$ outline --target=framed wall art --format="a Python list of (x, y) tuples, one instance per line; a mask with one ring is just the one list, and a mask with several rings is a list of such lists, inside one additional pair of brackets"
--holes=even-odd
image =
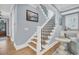
[(38, 22), (38, 13), (34, 12), (30, 10), (26, 10), (26, 20), (29, 21)]

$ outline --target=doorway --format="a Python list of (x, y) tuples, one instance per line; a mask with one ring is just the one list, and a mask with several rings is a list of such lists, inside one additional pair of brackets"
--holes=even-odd
[(0, 37), (5, 37), (6, 35), (6, 23), (4, 19), (0, 19)]

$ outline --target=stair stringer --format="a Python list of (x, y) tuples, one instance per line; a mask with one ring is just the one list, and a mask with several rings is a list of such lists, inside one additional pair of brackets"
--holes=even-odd
[[(53, 49), (55, 48), (55, 50), (53, 51), (54, 54), (54, 51), (59, 47), (60, 43), (58, 41), (56, 41), (47, 47), (47, 48), (40, 52), (41, 55), (47, 55), (45, 53), (48, 52), (53, 47)], [(56, 47), (56, 45), (59, 45)], [(56, 48), (55, 48), (56, 47)]]
[(13, 42), (16, 49), (17, 50), (27, 47), (29, 42), (31, 42), (35, 35), (36, 35), (36, 31), (28, 40), (28, 42), (27, 40), (24, 44), (18, 45), (17, 46), (13, 40)]
[(55, 27), (55, 29), (53, 30), (55, 30), (53, 34), (51, 34), (50, 38), (49, 36), (49, 40), (50, 40), (48, 45), (52, 44), (53, 40), (55, 41), (55, 38), (58, 37), (59, 37), (60, 33), (62, 30), (62, 26), (58, 25), (60, 26)]

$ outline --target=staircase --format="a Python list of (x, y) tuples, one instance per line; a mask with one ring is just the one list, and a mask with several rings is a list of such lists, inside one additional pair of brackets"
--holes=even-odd
[[(37, 54), (44, 54), (47, 51), (46, 49), (47, 49), (48, 46), (50, 46), (48, 45), (49, 44), (49, 41), (50, 39), (49, 38), (51, 35), (55, 31), (55, 15), (53, 15), (50, 18), (48, 18), (45, 15), (46, 19), (49, 19), (43, 24), (43, 26), (39, 26), (40, 28), (37, 28), (37, 32), (36, 32), (36, 35), (33, 36), (33, 38), (31, 38), (31, 41), (28, 43), (28, 47), (30, 47), (34, 51), (37, 52)], [(48, 50), (51, 48), (51, 49), (53, 48), (56, 49), (58, 46), (59, 43), (58, 42), (56, 46), (57, 46), (56, 48), (53, 47), (54, 44), (53, 43), (51, 47), (49, 47), (49, 49)], [(45, 52), (42, 51), (46, 50)], [(43, 12), (44, 15), (46, 14), (44, 14), (44, 12)], [(42, 12), (43, 10), (41, 12)], [(48, 51), (49, 52), (49, 51)], [(53, 53), (53, 52), (52, 53)]]
[[(43, 11), (46, 9), (44, 9), (40, 7), (39, 7), (42, 13), (45, 17), (45, 19), (48, 21), (44, 21), (46, 22), (42, 25), (44, 26), (37, 26), (40, 28), (37, 28), (37, 30), (35, 34), (36, 35), (32, 35), (34, 36), (29, 40), (27, 45), (26, 48), (21, 49), (19, 50), (15, 53), (13, 54), (23, 54), (21, 53), (28, 54), (34, 55), (38, 54), (45, 55), (49, 55), (53, 54), (55, 50), (59, 47), (60, 44), (57, 40), (56, 42), (54, 38), (53, 37), (54, 42), (53, 40), (52, 44), (49, 45), (50, 41), (51, 41), (50, 37), (54, 36), (51, 34), (55, 33), (56, 26), (55, 22), (56, 16), (55, 14), (50, 17), (47, 17), (47, 13)], [(41, 5), (40, 4), (40, 6), (41, 6)], [(26, 52), (27, 53), (25, 53), (25, 52)]]
[(33, 38), (31, 41), (31, 42), (28, 43), (28, 46), (35, 51), (38, 51), (36, 50), (37, 48), (37, 39)]
[[(39, 46), (38, 49), (39, 47), (38, 52), (39, 54), (44, 55), (52, 55), (60, 45), (60, 42), (56, 41), (55, 39), (58, 35), (59, 37), (59, 34), (61, 26), (57, 26), (56, 22), (54, 22), (58, 19), (59, 15), (58, 17), (59, 14), (56, 14), (51, 15), (51, 17), (46, 16), (49, 15), (47, 13), (49, 12), (45, 12), (50, 9), (48, 8), (47, 10), (43, 5), (39, 5), (41, 6), (40, 9), (41, 10), (43, 11), (41, 11), (45, 17), (48, 21), (44, 22), (46, 23), (41, 26), (43, 27), (38, 28), (38, 32), (37, 36), (38, 44), (37, 42), (38, 45), (36, 46)], [(59, 11), (55, 11), (57, 9), (54, 9), (54, 11), (56, 13)], [(53, 12), (52, 10), (51, 14)], [(46, 7), (47, 7), (47, 6), (46, 5)], [(52, 6), (51, 5), (51, 7), (52, 7)], [(56, 34), (57, 34), (57, 35), (56, 36)], [(41, 42), (41, 43), (40, 44), (40, 42)], [(41, 47), (40, 48), (40, 46), (41, 46)]]
[(52, 35), (50, 34), (54, 32), (55, 25), (54, 20), (55, 20), (55, 16), (53, 16), (49, 22), (41, 29), (41, 42), (42, 46), (41, 47), (43, 51), (44, 47), (45, 49), (47, 45), (48, 46), (49, 41), (49, 37)]
[[(50, 13), (48, 14), (48, 10), (49, 10), (49, 8), (47, 9), (45, 8), (47, 6), (39, 5), (37, 9), (40, 10), (40, 11), (43, 16), (47, 20), (42, 24), (42, 26), (41, 25), (38, 25), (38, 27), (37, 27), (37, 31), (36, 31), (35, 35), (32, 36), (32, 38), (27, 42), (27, 46), (25, 48), (19, 50), (15, 54), (22, 54), (23, 53), (23, 54), (28, 54), (28, 55), (52, 55), (60, 45), (60, 42), (59, 42), (55, 40), (55, 37), (54, 38), (50, 38), (50, 37), (53, 37), (55, 35), (55, 33), (57, 30), (56, 30), (56, 22), (55, 21), (56, 21), (56, 19), (59, 19), (55, 17), (59, 17), (56, 14), (51, 14), (50, 18), (49, 15)], [(50, 44), (50, 41), (51, 41), (51, 44)], [(54, 13), (55, 11), (54, 12), (53, 11), (51, 13), (53, 12)], [(53, 7), (51, 6), (51, 7)], [(56, 10), (56, 9), (55, 9)], [(57, 13), (57, 12), (56, 12)]]

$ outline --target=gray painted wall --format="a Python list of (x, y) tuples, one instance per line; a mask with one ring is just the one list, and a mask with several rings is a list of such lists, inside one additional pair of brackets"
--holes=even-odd
[(65, 18), (66, 17), (62, 16), (62, 28), (64, 31), (65, 27)]
[[(22, 4), (18, 5), (17, 6), (16, 10), (17, 8), (17, 20), (16, 18), (17, 22), (16, 20), (16, 25), (14, 25), (18, 27), (15, 27), (15, 31), (14, 35), (15, 35), (14, 37), (14, 41), (16, 45), (20, 45), (25, 43), (32, 35), (36, 32), (37, 28), (38, 25), (42, 25), (46, 20), (43, 16), (43, 14), (38, 10), (37, 9), (39, 8), (36, 9), (30, 6), (30, 5), (25, 4), (21, 5)], [(39, 22), (35, 22), (29, 21), (26, 20), (26, 10), (30, 10), (38, 13), (40, 17), (39, 18)], [(40, 16), (40, 14), (41, 14), (41, 15)]]

